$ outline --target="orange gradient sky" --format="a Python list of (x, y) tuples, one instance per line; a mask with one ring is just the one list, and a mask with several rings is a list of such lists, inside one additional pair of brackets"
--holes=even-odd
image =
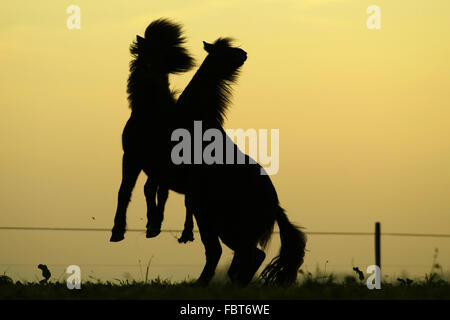
[[(213, 41), (220, 36), (231, 36), (248, 53), (226, 123), (227, 128), (280, 129), (280, 169), (273, 179), (282, 205), (292, 220), (310, 231), (372, 232), (376, 221), (380, 221), (384, 232), (450, 233), (450, 39), (449, 0), (380, 0), (138, 1), (2, 1), (0, 13), (0, 146), (0, 226), (112, 227), (121, 172), (121, 132), (130, 113), (126, 98), (130, 42), (154, 19), (167, 16), (184, 25), (190, 51), (200, 63), (205, 56), (201, 41)], [(35, 264), (45, 263), (57, 269), (70, 264), (78, 264), (99, 276), (122, 275), (126, 270), (139, 279), (138, 270), (130, 266), (153, 257), (156, 273), (175, 279), (199, 275), (204, 258), (199, 235), (193, 244), (180, 246), (169, 232), (149, 241), (140, 233), (128, 233), (124, 242), (110, 245), (108, 233), (18, 231), (0, 230), (0, 271), (18, 277), (31, 277), (38, 274)], [(373, 263), (373, 237), (311, 236), (305, 265), (311, 272), (317, 265), (330, 271), (351, 271), (351, 265), (366, 266)], [(383, 240), (382, 260), (386, 271), (423, 275), (431, 266), (434, 248), (439, 247), (439, 261), (447, 271), (450, 265), (450, 239), (396, 238), (385, 236)], [(140, 176), (128, 213), (128, 225), (132, 228), (145, 228), (144, 176)], [(184, 205), (182, 196), (170, 193), (163, 228), (182, 229), (184, 218)], [(66, 28), (67, 8), (71, 3), (81, 7), (81, 30), (70, 30)], [(372, 4), (381, 6), (381, 30), (368, 30), (366, 8)], [(193, 75), (194, 71), (170, 79), (173, 87), (182, 90)], [(278, 235), (274, 235), (270, 255), (278, 250)], [(124, 265), (99, 272), (97, 266)], [(222, 265), (229, 261), (232, 252), (225, 250)]]

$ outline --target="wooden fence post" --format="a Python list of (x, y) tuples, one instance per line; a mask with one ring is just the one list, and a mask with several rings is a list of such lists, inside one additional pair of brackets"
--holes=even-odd
[(381, 231), (380, 222), (376, 222), (375, 225), (375, 263), (381, 270), (381, 243), (380, 245)]

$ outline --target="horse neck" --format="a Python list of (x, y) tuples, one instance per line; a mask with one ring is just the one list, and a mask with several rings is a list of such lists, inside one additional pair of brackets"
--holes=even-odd
[(227, 93), (226, 87), (228, 86), (225, 79), (222, 79), (213, 74), (207, 64), (203, 63), (198, 70), (186, 88), (180, 96), (177, 103), (178, 107), (183, 108), (182, 112), (188, 115), (190, 118), (206, 120), (205, 115), (211, 120), (217, 118), (217, 114), (226, 107), (228, 91)]
[(131, 72), (128, 81), (128, 99), (133, 113), (146, 113), (159, 111), (164, 108), (173, 101), (173, 97), (169, 87), (168, 74), (160, 72), (140, 66), (136, 66)]

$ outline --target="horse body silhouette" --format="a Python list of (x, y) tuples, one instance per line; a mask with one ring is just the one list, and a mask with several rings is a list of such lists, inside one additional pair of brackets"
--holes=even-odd
[[(223, 61), (227, 48), (231, 49), (230, 39), (220, 39), (213, 45), (205, 43), (205, 49), (209, 54), (191, 82), (177, 101), (177, 108), (188, 111), (185, 117), (195, 120), (202, 120), (203, 129), (215, 128), (219, 130), (225, 142), (223, 152), (224, 158), (230, 156), (234, 158), (234, 164), (188, 165), (188, 192), (187, 199), (196, 219), (202, 241), (205, 247), (206, 263), (198, 282), (208, 284), (215, 272), (222, 251), (219, 239), (235, 252), (228, 274), (231, 280), (242, 285), (248, 284), (265, 258), (265, 252), (258, 248), (258, 243), (263, 249), (271, 237), (275, 221), (279, 224), (281, 243), (280, 253), (264, 270), (262, 274), (266, 281), (285, 285), (295, 281), (298, 269), (303, 262), (306, 239), (305, 235), (290, 223), (284, 211), (280, 206), (277, 194), (269, 176), (261, 173), (263, 168), (247, 155), (243, 154), (222, 128), (223, 118), (231, 96), (231, 85), (237, 77), (240, 68), (226, 69)], [(245, 164), (237, 164), (237, 158), (245, 157)], [(241, 64), (246, 60), (246, 54), (241, 57)], [(189, 131), (193, 130), (191, 121)], [(226, 148), (227, 143), (233, 148)], [(233, 155), (226, 155), (231, 151)]]
[[(181, 31), (181, 26), (164, 19), (160, 19), (153, 22), (147, 27), (144, 38), (137, 36), (137, 40), (130, 46), (130, 51), (134, 58), (130, 65), (130, 75), (128, 81), (128, 98), (130, 103), (131, 115), (125, 126), (122, 136), (122, 143), (124, 152), (122, 167), (122, 180), (118, 195), (118, 203), (110, 241), (115, 242), (123, 240), (126, 227), (126, 210), (139, 173), (143, 170), (150, 178), (158, 172), (154, 169), (162, 166), (168, 160), (153, 153), (160, 153), (165, 154), (165, 137), (170, 137), (170, 128), (171, 114), (174, 110), (175, 102), (174, 96), (169, 87), (168, 75), (187, 71), (192, 68), (194, 64), (193, 59), (182, 45), (184, 41)], [(147, 194), (150, 188), (146, 185), (146, 197), (149, 210), (147, 214), (149, 219), (151, 215), (149, 211), (157, 209), (155, 199), (151, 200)]]

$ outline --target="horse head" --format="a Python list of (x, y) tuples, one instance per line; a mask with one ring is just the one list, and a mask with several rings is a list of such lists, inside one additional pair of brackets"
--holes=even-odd
[(213, 43), (213, 44), (203, 41), (204, 49), (208, 54), (204, 62), (204, 64), (208, 66), (210, 72), (216, 74), (219, 79), (234, 81), (241, 66), (243, 65), (247, 58), (247, 53), (239, 47), (232, 47), (232, 38), (220, 38)]

